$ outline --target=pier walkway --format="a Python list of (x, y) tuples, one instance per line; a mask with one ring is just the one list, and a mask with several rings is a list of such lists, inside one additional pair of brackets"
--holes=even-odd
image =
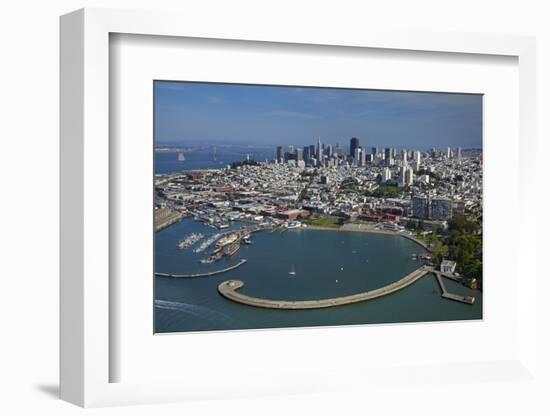
[(224, 273), (235, 269), (241, 266), (247, 262), (247, 259), (242, 259), (239, 263), (223, 269), (205, 273), (192, 274), (184, 275), (172, 274), (156, 272), (155, 274), (157, 277), (180, 278), (195, 278), (206, 277)]
[(442, 292), (442, 297), (448, 299), (470, 304), (474, 304), (475, 298), (462, 296), (449, 293), (443, 284), (442, 277), (450, 277), (445, 274), (443, 274), (428, 266), (422, 266), (395, 282), (380, 288), (369, 291), (347, 296), (315, 300), (294, 301), (263, 299), (246, 295), (238, 292), (245, 284), (239, 280), (230, 280), (222, 282), (218, 287), (219, 293), (226, 298), (239, 303), (257, 307), (275, 309), (289, 309), (293, 310), (306, 309), (314, 309), (332, 307), (366, 301), (385, 296), (405, 288), (427, 275), (434, 274), (436, 277)]
[(317, 300), (295, 301), (274, 300), (258, 298), (242, 294), (237, 290), (244, 286), (244, 282), (237, 280), (231, 280), (223, 282), (217, 287), (221, 295), (236, 302), (258, 307), (277, 309), (311, 309), (332, 307), (371, 300), (397, 291), (412, 284), (425, 275), (430, 272), (428, 267), (423, 266), (397, 281), (381, 288), (348, 296)]
[(411, 235), (409, 235), (405, 233), (400, 233), (401, 236), (410, 240), (418, 244), (423, 247), (426, 251), (431, 252), (431, 251), (427, 244), (415, 237)]
[(463, 296), (455, 294), (448, 292), (443, 281), (443, 277), (444, 277), (457, 281), (456, 277), (450, 274), (446, 273), (439, 272), (435, 270), (431, 271), (436, 277), (442, 293), (441, 296), (444, 298), (468, 304), (472, 304), (475, 302), (475, 298), (468, 296)]

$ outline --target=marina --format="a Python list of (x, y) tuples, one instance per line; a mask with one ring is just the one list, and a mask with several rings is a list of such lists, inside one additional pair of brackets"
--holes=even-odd
[(178, 243), (178, 248), (181, 249), (185, 249), (190, 247), (204, 237), (205, 236), (201, 233), (192, 233)]
[(219, 233), (218, 233), (207, 239), (196, 248), (194, 249), (194, 253), (200, 253), (207, 249), (209, 247), (223, 235)]

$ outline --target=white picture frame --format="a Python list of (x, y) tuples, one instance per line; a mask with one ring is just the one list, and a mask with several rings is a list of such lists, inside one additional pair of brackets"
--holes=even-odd
[[(186, 15), (100, 9), (83, 9), (61, 17), (61, 311), (61, 398), (81, 406), (99, 406), (188, 400), (196, 398), (249, 396), (257, 394), (315, 392), (346, 388), (350, 385), (340, 381), (344, 377), (360, 385), (387, 384), (393, 378), (412, 374), (424, 382), (436, 380), (440, 371), (447, 369), (456, 370), (456, 364), (420, 365), (414, 369), (369, 368), (368, 374), (348, 368), (330, 369), (334, 377), (326, 381), (319, 380), (318, 373), (293, 374), (289, 382), (287, 373), (271, 374), (270, 380), (242, 380), (225, 388), (197, 378), (182, 381), (112, 382), (110, 367), (118, 358), (110, 347), (110, 309), (114, 308), (109, 279), (112, 266), (109, 249), (111, 219), (110, 208), (110, 172), (113, 168), (109, 155), (109, 105), (110, 89), (109, 66), (109, 34), (124, 34), (235, 40), (255, 42), (276, 42), (281, 44), (330, 45), (335, 47), (374, 48), (393, 50), (427, 51), (444, 54), (503, 55), (517, 58), (519, 70), (519, 157), (520, 173), (518, 195), (520, 212), (526, 213), (534, 194), (529, 176), (529, 154), (535, 150), (535, 42), (533, 38), (503, 35), (452, 33), (406, 32), (365, 30), (360, 33), (348, 32), (328, 33), (321, 29), (305, 31), (289, 28), (282, 30), (276, 24), (234, 28), (230, 22), (208, 27)], [(522, 243), (536, 241), (535, 228), (528, 226), (528, 215), (521, 215), (518, 233), (518, 264), (522, 265), (523, 283), (517, 292), (518, 317), (520, 321), (517, 354), (505, 360), (461, 364), (461, 372), (472, 374), (473, 382), (486, 377), (523, 380), (536, 377), (536, 288), (535, 251)], [(409, 327), (403, 332), (410, 334), (415, 328)], [(330, 336), (330, 330), (326, 331), (318, 336)]]

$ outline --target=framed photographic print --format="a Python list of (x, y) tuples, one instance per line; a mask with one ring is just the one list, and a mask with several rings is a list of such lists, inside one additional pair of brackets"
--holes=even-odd
[(536, 240), (526, 214), (502, 234), (507, 212), (527, 212), (530, 202), (529, 153), (534, 147), (534, 41), (530, 38), (500, 35), (367, 31), (360, 36), (317, 28), (305, 34), (299, 27), (243, 26), (238, 34), (229, 23), (206, 28), (188, 15), (85, 9), (61, 18), (61, 397), (81, 407), (332, 391), (361, 391), (367, 386), (380, 401), (387, 397), (387, 385), (407, 396), (412, 385), (426, 394), (433, 384), (531, 381), (536, 367), (536, 271), (528, 241)]
[(274, 328), (283, 327), (482, 319), (482, 218), (483, 214), (482, 95), (211, 83), (158, 81), (154, 81), (155, 133), (155, 332)]

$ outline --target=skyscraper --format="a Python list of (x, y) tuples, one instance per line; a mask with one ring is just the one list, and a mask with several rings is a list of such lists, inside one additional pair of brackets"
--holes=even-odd
[(405, 166), (401, 166), (399, 173), (399, 186), (403, 187), (406, 186), (406, 175), (407, 167)]
[(383, 172), (383, 176), (382, 178), (384, 182), (387, 182), (392, 179), (390, 178), (392, 177), (390, 169), (386, 167)]
[(276, 151), (276, 158), (278, 163), (283, 163), (284, 161), (284, 154), (283, 147), (281, 146), (277, 146)]
[(321, 144), (320, 135), (318, 139), (317, 150), (317, 158), (318, 164), (319, 166), (323, 166), (324, 159), (323, 154), (323, 149)]
[(421, 159), (421, 155), (420, 151), (416, 150), (413, 153), (413, 167), (415, 171), (418, 171), (420, 168)]
[(387, 167), (389, 167), (393, 165), (393, 159), (392, 152), (392, 148), (385, 148), (385, 162)]
[(303, 157), (306, 162), (309, 162), (311, 157), (310, 151), (310, 147), (309, 146), (305, 146), (303, 149)]
[(355, 151), (360, 145), (359, 139), (355, 137), (352, 137), (350, 140), (350, 155), (351, 157), (355, 157)]
[(291, 160), (296, 160), (296, 154), (294, 152), (292, 153), (288, 151), (284, 153), (284, 161), (287, 162)]
[(358, 147), (355, 149), (354, 158), (355, 164), (358, 166), (364, 166), (365, 164), (365, 157), (364, 148), (362, 147)]
[(310, 150), (309, 151), (310, 159), (316, 156), (316, 154), (315, 145), (310, 145), (309, 148)]
[(407, 167), (406, 169), (405, 176), (405, 182), (407, 186), (411, 186), (413, 184), (414, 180), (414, 173), (412, 168), (411, 167)]
[(296, 151), (296, 159), (297, 161), (301, 161), (304, 160), (303, 153), (303, 149), (301, 148), (297, 148)]
[(294, 154), (295, 150), (293, 145), (289, 145), (288, 147), (288, 151), (290, 154)]
[(406, 187), (404, 186), (409, 186), (413, 184), (414, 176), (412, 169), (412, 168), (406, 165), (403, 165), (400, 169), (400, 171), (399, 186)]

